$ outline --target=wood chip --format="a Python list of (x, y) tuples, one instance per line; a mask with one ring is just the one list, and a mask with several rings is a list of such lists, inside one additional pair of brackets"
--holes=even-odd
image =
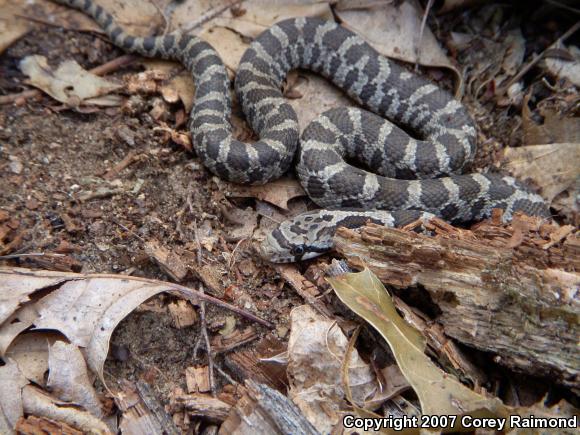
[(168, 307), (169, 313), (172, 319), (173, 326), (179, 329), (190, 326), (196, 323), (198, 318), (197, 312), (194, 308), (188, 301), (182, 300), (177, 301), (169, 304)]
[(201, 366), (199, 367), (187, 367), (185, 371), (187, 389), (188, 393), (206, 393), (211, 390), (210, 386), (209, 377), (209, 370), (208, 366)]
[(180, 282), (186, 277), (188, 270), (187, 266), (183, 263), (178, 255), (162, 246), (158, 241), (150, 241), (145, 244), (145, 251), (159, 266), (159, 267), (173, 279), (178, 282)]

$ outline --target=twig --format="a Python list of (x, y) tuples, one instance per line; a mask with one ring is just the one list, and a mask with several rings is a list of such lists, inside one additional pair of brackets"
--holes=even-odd
[(111, 180), (115, 178), (121, 171), (136, 161), (137, 152), (135, 150), (131, 150), (123, 159), (112, 168), (106, 172), (103, 178), (107, 180)]
[(19, 258), (26, 257), (63, 257), (67, 256), (65, 254), (51, 253), (25, 253), (21, 254), (16, 254), (2, 255), (0, 256), (0, 260), (6, 260)]
[[(216, 392), (214, 374), (214, 365), (212, 352), (208, 334), (207, 331), (207, 326), (205, 316), (205, 303), (202, 301), (200, 305), (201, 335), (203, 336), (205, 343), (206, 351), (208, 360), (209, 378), (209, 384), (212, 394), (212, 396), (216, 397)], [(204, 287), (200, 284), (198, 292), (205, 294)]]
[(564, 41), (573, 34), (580, 28), (580, 20), (567, 31), (549, 46), (538, 55), (534, 56), (534, 58), (530, 61), (511, 79), (503, 86), (500, 89), (496, 94), (501, 95), (505, 93), (513, 84), (517, 82), (534, 66), (544, 57), (547, 52), (558, 45)]
[(193, 224), (194, 232), (194, 236), (196, 244), (197, 250), (196, 254), (196, 258), (198, 266), (201, 266), (202, 262), (202, 247), (199, 236), (199, 232), (197, 224), (197, 222), (194, 218)]
[[(101, 76), (117, 70), (134, 62), (138, 57), (131, 55), (123, 55), (106, 63), (89, 70), (92, 73)], [(21, 99), (25, 100), (41, 96), (42, 92), (37, 89), (33, 89), (14, 94), (0, 96), (0, 105), (9, 104)]]
[(255, 333), (250, 336), (241, 340), (231, 344), (218, 349), (213, 352), (213, 356), (219, 355), (221, 354), (230, 352), (235, 349), (239, 347), (247, 344), (255, 340), (261, 336), (257, 333)]
[(146, 241), (136, 233), (132, 230), (124, 225), (119, 221), (115, 218), (113, 218), (112, 221), (124, 230), (138, 239), (142, 242), (145, 243)]
[(167, 286), (171, 289), (176, 291), (189, 299), (192, 293), (202, 301), (202, 300), (223, 308), (227, 309), (235, 313), (252, 321), (260, 324), (268, 328), (273, 329), (274, 325), (266, 320), (256, 316), (251, 313), (233, 305), (227, 303), (219, 299), (177, 284), (172, 283)]
[(421, 23), (419, 36), (418, 41), (416, 47), (416, 54), (415, 69), (417, 72), (419, 64), (419, 60), (422, 48), (422, 41), (426, 24), (427, 18), (430, 10), (431, 10), (434, 0), (428, 0), (422, 19)]
[(235, 258), (236, 252), (241, 243), (246, 241), (247, 239), (248, 238), (244, 238), (240, 240), (239, 240), (233, 250), (230, 256), (228, 263), (228, 269), (231, 273), (231, 270), (233, 267), (235, 263)]
[(217, 373), (224, 377), (227, 381), (230, 384), (236, 386), (240, 384), (232, 378), (222, 369), (217, 365), (215, 367)]
[(234, 0), (222, 6), (209, 11), (201, 16), (198, 20), (182, 30), (185, 34), (201, 26), (212, 19), (221, 14), (226, 10), (242, 2), (244, 0)]
[(555, 0), (543, 0), (547, 3), (557, 7), (568, 11), (576, 14), (580, 14), (580, 9), (574, 8)]

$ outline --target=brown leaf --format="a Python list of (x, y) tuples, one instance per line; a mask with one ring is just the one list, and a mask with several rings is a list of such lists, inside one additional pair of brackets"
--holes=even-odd
[(0, 397), (3, 397), (0, 401), (0, 433), (13, 433), (13, 430), (19, 418), (24, 414), (23, 409), (21, 389), (29, 383), (20, 372), (17, 363), (11, 360), (7, 360), (6, 364), (0, 367)]
[(336, 13), (345, 26), (354, 31), (361, 36), (383, 55), (411, 63), (417, 62), (422, 65), (436, 67), (441, 67), (451, 71), (455, 77), (456, 89), (460, 89), (462, 80), (461, 74), (449, 60), (440, 46), (437, 40), (427, 26), (423, 30), (422, 41), (417, 40), (420, 34), (423, 10), (418, 1), (394, 2), (371, 6), (365, 9), (358, 8), (350, 9), (351, 0), (339, 1), (336, 7)]
[(229, 197), (253, 197), (273, 204), (283, 209), (288, 209), (288, 201), (294, 198), (307, 195), (296, 179), (284, 178), (263, 185), (251, 186), (238, 185), (228, 184), (226, 194)]
[(20, 68), (24, 74), (30, 77), (31, 84), (45, 92), (58, 101), (74, 107), (84, 104), (104, 106), (117, 106), (121, 104), (121, 97), (114, 95), (105, 95), (120, 89), (121, 85), (109, 81), (85, 70), (73, 60), (64, 61), (55, 71), (49, 66), (45, 57), (34, 55), (25, 57), (20, 63)]
[[(85, 275), (44, 271), (34, 271), (16, 268), (0, 268), (0, 295), (10, 295), (5, 302), (0, 304), (5, 318), (23, 312), (28, 306), (18, 307), (29, 300), (28, 296), (36, 291), (53, 290), (33, 304), (36, 311), (35, 318), (31, 320), (29, 314), (28, 321), (34, 324), (37, 329), (52, 329), (62, 332), (74, 345), (85, 348), (88, 366), (102, 378), (103, 365), (106, 358), (111, 334), (120, 321), (144, 301), (161, 292), (172, 290), (172, 284), (126, 276), (102, 275)], [(8, 331), (10, 336), (14, 336), (14, 331), (8, 330), (9, 326), (4, 323), (0, 328), (0, 338)], [(193, 291), (189, 296), (196, 297)]]
[[(344, 358), (348, 358), (348, 371), (353, 399), (361, 405), (379, 389), (377, 380), (370, 366), (361, 359), (356, 349), (347, 356), (348, 339), (334, 320), (326, 318), (317, 313), (307, 304), (291, 310), (291, 332), (288, 345), (288, 373), (290, 381), (290, 396), (306, 417), (321, 433), (329, 433), (338, 420), (338, 416), (345, 395), (342, 384), (341, 369)], [(329, 413), (335, 414), (333, 419)]]
[(85, 361), (79, 348), (72, 344), (66, 343), (63, 341), (56, 341), (49, 348), (49, 374), (47, 385), (52, 393), (57, 396), (61, 400), (80, 405), (94, 416), (101, 419), (104, 417), (103, 409), (88, 373)]
[(517, 178), (524, 180), (531, 180), (535, 186), (539, 186), (539, 192), (549, 204), (560, 193), (572, 186), (580, 175), (580, 142), (578, 143), (558, 143), (546, 145), (537, 145), (514, 148), (506, 148), (503, 155), (503, 165), (505, 169)]

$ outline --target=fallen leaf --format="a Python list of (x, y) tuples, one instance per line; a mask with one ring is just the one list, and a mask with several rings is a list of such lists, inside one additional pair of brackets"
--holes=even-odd
[(0, 397), (3, 397), (0, 401), (0, 433), (6, 434), (13, 433), (13, 428), (15, 427), (18, 420), (24, 414), (22, 400), (22, 388), (29, 383), (20, 372), (18, 368), (17, 363), (7, 358), (4, 365), (0, 367)]
[(517, 178), (524, 180), (531, 180), (533, 184), (539, 188), (539, 193), (549, 204), (559, 194), (569, 188), (574, 186), (580, 175), (580, 142), (578, 143), (557, 143), (545, 145), (534, 145), (515, 148), (508, 148), (504, 149), (502, 164), (505, 170)]
[(30, 385), (26, 385), (22, 390), (22, 402), (24, 413), (48, 418), (57, 421), (63, 421), (67, 424), (79, 429), (84, 433), (99, 434), (113, 434), (104, 422), (90, 414), (69, 403), (55, 399), (39, 389)]
[(554, 76), (561, 79), (568, 79), (574, 86), (580, 87), (580, 50), (577, 46), (570, 45), (567, 50), (572, 60), (563, 59), (560, 57), (549, 57), (545, 59), (545, 68)]
[(38, 331), (36, 332), (30, 332), (18, 336), (10, 346), (5, 356), (10, 358), (16, 362), (21, 373), (30, 381), (44, 387), (46, 383), (45, 379), (45, 375), (49, 368), (49, 346), (57, 340), (64, 337), (60, 334), (49, 331)]
[(52, 393), (61, 400), (79, 405), (96, 417), (100, 419), (104, 417), (103, 409), (89, 376), (84, 358), (79, 348), (72, 344), (66, 343), (63, 341), (55, 341), (49, 348), (49, 357), (48, 361), (49, 369), (49, 374), (47, 385)]
[(237, 225), (236, 227), (230, 229), (225, 236), (227, 241), (238, 241), (251, 238), (257, 226), (257, 213), (250, 207), (246, 207), (245, 209), (241, 209), (233, 207), (222, 207), (222, 212), (228, 221)]
[[(28, 304), (23, 306), (7, 318), (4, 322), (0, 322), (0, 356), (4, 356), (8, 348), (16, 337), (22, 332), (29, 328), (38, 317), (38, 313), (33, 304)], [(16, 310), (18, 303), (9, 309)], [(0, 306), (2, 305), (2, 301), (0, 299)]]
[(171, 317), (173, 326), (178, 329), (194, 325), (198, 318), (197, 314), (195, 310), (191, 304), (184, 300), (179, 300), (168, 305), (168, 310)]
[(268, 202), (286, 210), (288, 209), (288, 201), (294, 198), (307, 195), (297, 180), (288, 178), (282, 178), (266, 184), (253, 186), (228, 184), (226, 187), (225, 194), (228, 197), (253, 197)]
[[(32, 322), (36, 329), (50, 329), (59, 331), (67, 337), (70, 342), (79, 347), (85, 348), (88, 365), (103, 381), (102, 372), (107, 353), (110, 337), (118, 323), (143, 302), (160, 292), (169, 291), (182, 292), (184, 288), (177, 290), (173, 284), (125, 276), (103, 275), (85, 275), (70, 273), (58, 273), (47, 271), (33, 271), (17, 268), (0, 268), (0, 294), (6, 295), (12, 293), (18, 296), (5, 305), (10, 306), (10, 311), (5, 308), (7, 316), (20, 312), (18, 306), (29, 299), (17, 295), (27, 295), (37, 291), (52, 289), (49, 293), (33, 303), (38, 316)], [(0, 329), (0, 338), (4, 333), (7, 324), (1, 324)], [(188, 295), (181, 296), (196, 298), (193, 291)]]
[[(342, 302), (372, 325), (387, 342), (401, 371), (416, 393), (421, 404), (423, 415), (470, 415), (474, 417), (488, 417), (494, 415), (502, 417), (509, 415), (507, 407), (497, 398), (485, 397), (472, 391), (463, 385), (452, 376), (439, 369), (424, 353), (425, 347), (423, 336), (412, 327), (398, 314), (391, 298), (382, 284), (368, 268), (359, 273), (345, 274), (327, 279)], [(459, 418), (455, 428), (460, 428)]]
[(0, 0), (0, 54), (3, 52), (16, 41), (26, 34), (30, 29), (30, 24), (25, 21), (22, 17), (24, 14), (25, 2), (11, 0)]
[(563, 117), (550, 110), (539, 111), (544, 119), (543, 124), (537, 124), (533, 119), (532, 114), (526, 100), (522, 110), (523, 142), (526, 145), (536, 145), (558, 143), (580, 143), (580, 118), (574, 117)]
[(1, 330), (3, 333), (5, 327), (4, 323), (15, 311), (20, 305), (30, 300), (29, 295), (40, 289), (55, 286), (64, 282), (67, 278), (58, 274), (50, 274), (40, 276), (23, 272), (26, 276), (18, 275), (3, 274), (0, 283), (0, 320)]
[(345, 26), (361, 36), (383, 55), (411, 63), (417, 62), (421, 65), (444, 68), (451, 71), (455, 77), (456, 90), (462, 88), (462, 77), (459, 71), (448, 59), (429, 27), (425, 26), (421, 41), (418, 40), (423, 16), (423, 9), (416, 0), (402, 2), (380, 3), (373, 2), (365, 9), (358, 8), (350, 9), (351, 0), (341, 0), (336, 6), (335, 12)]
[(121, 85), (117, 84), (84, 70), (76, 61), (70, 60), (63, 62), (55, 71), (49, 66), (45, 57), (36, 55), (26, 57), (20, 61), (20, 70), (29, 77), (31, 84), (45, 92), (58, 101), (74, 107), (81, 105), (118, 106), (122, 100), (120, 96), (112, 95), (103, 96), (120, 89)]
[[(321, 114), (333, 108), (339, 107), (352, 106), (353, 102), (339, 89), (331, 84), (325, 79), (315, 74), (304, 71), (290, 72), (288, 83), (291, 83), (291, 79), (294, 74), (298, 74), (299, 78), (295, 82), (292, 91), (300, 94), (301, 98), (295, 98), (286, 100), (294, 109), (298, 117), (299, 125), (302, 130)], [(287, 204), (286, 207), (281, 207), (287, 209)]]
[[(307, 419), (322, 433), (330, 433), (334, 425), (338, 423), (339, 415), (345, 404), (341, 373), (341, 369), (349, 341), (335, 321), (319, 315), (307, 304), (291, 310), (291, 330), (288, 346), (288, 375), (290, 382), (290, 398), (301, 410)], [(373, 396), (378, 389), (378, 384), (372, 369), (359, 356), (356, 349), (351, 352), (348, 364), (348, 371), (353, 400), (362, 406), (367, 399)], [(330, 418), (329, 413), (335, 416)]]
[(225, 325), (219, 330), (219, 334), (226, 338), (230, 335), (235, 331), (236, 323), (236, 319), (232, 316), (226, 316), (225, 321)]

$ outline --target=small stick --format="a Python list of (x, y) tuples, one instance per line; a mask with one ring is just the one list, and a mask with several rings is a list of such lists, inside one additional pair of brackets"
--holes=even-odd
[(518, 73), (496, 92), (496, 95), (501, 95), (505, 93), (512, 85), (520, 80), (526, 73), (542, 59), (543, 59), (546, 53), (553, 48), (564, 41), (573, 34), (580, 28), (580, 20), (567, 31), (549, 46), (538, 55), (537, 55), (522, 68)]
[(187, 33), (199, 27), (222, 13), (226, 10), (242, 2), (244, 0), (234, 0), (222, 6), (209, 11), (201, 16), (197, 21), (193, 23), (189, 26), (183, 29), (183, 33)]
[(422, 41), (426, 24), (426, 22), (429, 12), (431, 9), (433, 4), (433, 0), (428, 0), (422, 19), (421, 23), (419, 36), (417, 45), (416, 46), (416, 54), (415, 69), (417, 72), (419, 64), (419, 60), (422, 49)]
[(32, 257), (63, 257), (67, 256), (65, 254), (51, 253), (24, 253), (20, 254), (16, 254), (2, 255), (0, 256), (0, 260), (6, 260), (19, 258)]
[(111, 180), (115, 178), (121, 171), (130, 165), (135, 162), (137, 154), (136, 150), (131, 150), (125, 157), (105, 174), (104, 177), (107, 180)]
[(250, 343), (260, 337), (259, 333), (255, 333), (250, 336), (244, 339), (239, 341), (223, 347), (216, 350), (213, 353), (214, 356), (230, 352), (235, 349), (239, 347), (247, 344)]
[[(208, 359), (209, 379), (209, 384), (212, 394), (212, 396), (216, 397), (216, 392), (214, 374), (214, 365), (210, 342), (209, 337), (207, 331), (207, 327), (205, 315), (205, 302), (201, 301), (200, 306), (201, 333), (204, 339)], [(198, 291), (202, 294), (205, 294), (204, 287), (200, 284)]]

